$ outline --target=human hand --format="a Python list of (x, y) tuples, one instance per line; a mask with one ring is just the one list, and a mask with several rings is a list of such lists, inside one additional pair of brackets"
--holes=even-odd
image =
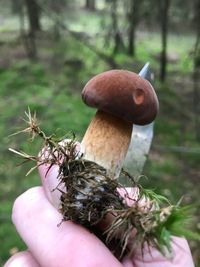
[(23, 266), (30, 267), (64, 267), (68, 266), (79, 267), (102, 267), (102, 266), (117, 267), (194, 267), (189, 247), (185, 239), (176, 237), (173, 238), (173, 246), (174, 256), (171, 261), (162, 256), (158, 251), (153, 248), (149, 250), (144, 251), (144, 256), (139, 252), (130, 257), (124, 258), (120, 263), (102, 242), (93, 234), (83, 227), (68, 221), (64, 222), (57, 226), (62, 220), (62, 215), (58, 212), (59, 200), (60, 194), (58, 190), (54, 190), (58, 183), (57, 177), (58, 173), (58, 166), (53, 166), (47, 174), (48, 166), (42, 165), (39, 169), (42, 181), (43, 187), (37, 187), (30, 189), (16, 199), (13, 208), (13, 213), (12, 218), (18, 232), (28, 247), (28, 251), (18, 253), (9, 259), (4, 267), (19, 267)]

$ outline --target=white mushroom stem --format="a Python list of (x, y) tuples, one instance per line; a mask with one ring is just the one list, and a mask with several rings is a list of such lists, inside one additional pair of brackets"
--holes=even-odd
[(132, 129), (132, 124), (112, 115), (102, 111), (97, 111), (96, 115), (92, 120), (86, 132), (81, 144), (82, 150), (85, 159), (92, 161), (102, 166), (107, 170), (109, 175), (113, 178), (117, 178), (121, 170), (125, 156), (126, 156), (129, 145), (131, 139)]

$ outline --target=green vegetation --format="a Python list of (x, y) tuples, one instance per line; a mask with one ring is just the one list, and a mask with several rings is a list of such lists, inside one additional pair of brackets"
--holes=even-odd
[[(106, 70), (111, 67), (93, 51), (67, 33), (63, 32), (64, 37), (58, 42), (54, 40), (45, 32), (38, 36), (37, 40), (39, 60), (32, 62), (28, 61), (21, 42), (16, 33), (16, 24), (12, 21), (0, 28), (0, 108), (1, 112), (0, 121), (0, 135), (1, 141), (0, 152), (0, 182), (1, 186), (0, 203), (0, 234), (1, 246), (0, 265), (6, 260), (15, 249), (21, 250), (25, 247), (17, 234), (11, 222), (11, 214), (12, 204), (16, 197), (27, 189), (40, 183), (37, 172), (33, 172), (30, 176), (25, 178), (25, 174), (30, 166), (16, 166), (22, 161), (7, 150), (9, 147), (16, 148), (21, 148), (26, 151), (36, 153), (41, 149), (39, 141), (34, 147), (26, 143), (23, 136), (8, 137), (13, 133), (25, 126), (21, 118), (28, 106), (32, 110), (37, 112), (37, 116), (42, 123), (43, 127), (47, 133), (57, 132), (60, 137), (70, 131), (75, 132), (80, 141), (95, 110), (87, 107), (82, 103), (80, 93), (85, 83), (95, 74)], [(161, 86), (157, 81), (155, 86), (160, 100), (160, 113), (155, 124), (155, 134), (152, 149), (143, 174), (149, 178), (141, 180), (144, 185), (154, 189), (158, 192), (167, 196), (173, 202), (177, 202), (183, 195), (183, 203), (195, 205), (196, 209), (200, 208), (199, 191), (199, 153), (181, 153), (171, 148), (175, 146), (200, 148), (195, 136), (194, 117), (192, 103), (192, 59), (190, 54), (194, 41), (193, 35), (184, 36), (170, 35), (169, 40), (169, 56), (173, 54), (176, 60), (172, 60), (168, 67), (169, 71), (167, 83)], [(123, 68), (138, 71), (146, 61), (150, 61), (156, 77), (158, 73), (158, 55), (160, 51), (159, 36), (156, 32), (152, 34), (143, 32), (137, 36), (137, 51), (136, 60), (122, 54), (116, 55), (115, 60)], [(191, 246), (195, 260), (199, 259), (198, 250), (200, 244), (192, 240)], [(197, 212), (193, 220), (196, 230), (200, 230), (199, 216)], [(78, 31), (81, 27), (81, 23), (77, 22), (70, 27)], [(84, 16), (81, 22), (87, 26), (87, 21)], [(102, 45), (100, 37), (98, 47)], [(97, 18), (92, 16), (93, 21)]]

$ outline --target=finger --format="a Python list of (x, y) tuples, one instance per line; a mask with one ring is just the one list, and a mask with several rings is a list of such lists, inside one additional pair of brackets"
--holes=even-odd
[(172, 248), (173, 252), (172, 253), (171, 258), (164, 257), (159, 251), (153, 248), (147, 248), (143, 251), (143, 255), (141, 252), (137, 252), (137, 254), (133, 255), (132, 261), (134, 265), (134, 266), (139, 267), (188, 267), (194, 267), (194, 265), (191, 254), (190, 249), (187, 242), (184, 238), (174, 237), (173, 236), (172, 244)]
[[(137, 249), (133, 254), (131, 258), (125, 258), (123, 261), (123, 265), (129, 267), (129, 266), (142, 267), (194, 267), (194, 265), (190, 249), (187, 240), (183, 238), (173, 236), (171, 244), (172, 244), (172, 253), (171, 257), (163, 256), (156, 248), (146, 246), (143, 251)], [(134, 201), (138, 199), (139, 194), (138, 189), (130, 188), (126, 188), (127, 194), (120, 192), (121, 195), (125, 198), (128, 205), (130, 206), (134, 205)], [(144, 209), (149, 208), (149, 202), (147, 198), (142, 198), (139, 202), (140, 207)], [(134, 235), (137, 233), (133, 231), (132, 236), (131, 234), (130, 239), (134, 240)], [(131, 246), (131, 241), (130, 244)]]
[[(65, 192), (66, 190), (65, 185), (59, 181), (59, 166), (57, 165), (50, 166), (49, 164), (43, 164), (38, 166), (39, 173), (41, 178), (43, 187), (45, 191), (47, 197), (51, 204), (58, 209), (60, 204), (60, 199), (61, 193), (58, 189)], [(67, 143), (71, 142), (71, 140), (69, 139), (65, 139), (58, 144), (66, 148)], [(76, 142), (75, 143), (77, 154), (81, 153), (81, 148), (80, 143)], [(45, 150), (38, 154), (41, 154), (43, 158), (45, 156), (49, 157), (48, 153), (46, 156)]]
[(5, 264), (4, 267), (40, 267), (40, 266), (36, 261), (35, 259), (29, 251), (25, 251), (17, 253), (10, 258)]
[(48, 164), (44, 164), (38, 167), (42, 183), (45, 193), (47, 198), (53, 206), (57, 209), (59, 208), (60, 204), (60, 199), (61, 193), (58, 189), (65, 191), (64, 184), (59, 184), (58, 176), (59, 172), (59, 166), (57, 165), (53, 165), (50, 169)]
[[(130, 187), (124, 188), (120, 187), (122, 188), (118, 188), (117, 190), (120, 196), (123, 197), (126, 202), (128, 206), (130, 206), (134, 205), (135, 201), (137, 201), (139, 194), (138, 188), (134, 187)], [(101, 220), (101, 221), (98, 225), (102, 230), (103, 231), (107, 230), (107, 229), (112, 223), (115, 218), (116, 217), (112, 214), (111, 213), (107, 214), (105, 218)], [(118, 228), (117, 232), (122, 234), (120, 228)], [(133, 230), (134, 234), (132, 237), (134, 237), (135, 233), (135, 229)]]
[(62, 216), (49, 202), (46, 198), (43, 190), (40, 186), (29, 190), (19, 197), (15, 202), (13, 209), (13, 221), (20, 235), (39, 264), (44, 267), (64, 267), (69, 266), (78, 267), (103, 266), (122, 267), (120, 263), (97, 237), (82, 227), (69, 221), (63, 223), (58, 227), (57, 225), (62, 221)]

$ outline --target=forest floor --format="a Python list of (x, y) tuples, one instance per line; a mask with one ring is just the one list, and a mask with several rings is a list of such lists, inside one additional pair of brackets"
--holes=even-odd
[[(32, 186), (40, 184), (37, 172), (33, 173), (25, 179), (25, 174), (31, 165), (16, 167), (21, 160), (8, 151), (9, 147), (21, 149), (31, 152), (36, 153), (41, 149), (39, 141), (32, 145), (26, 141), (23, 135), (9, 137), (9, 135), (24, 127), (24, 123), (21, 119), (29, 106), (31, 110), (36, 111), (42, 127), (49, 134), (56, 132), (61, 136), (70, 131), (75, 132), (80, 141), (95, 111), (85, 106), (81, 101), (80, 92), (87, 81), (94, 75), (112, 67), (88, 46), (77, 40), (67, 32), (62, 32), (62, 37), (59, 41), (53, 37), (52, 32), (45, 30), (38, 34), (36, 42), (38, 50), (37, 60), (31, 62), (28, 58), (22, 40), (12, 23), (0, 27), (0, 108), (1, 112), (0, 123), (0, 135), (1, 141), (0, 152), (0, 183), (1, 187), (0, 204), (0, 232), (1, 246), (0, 265), (12, 254), (24, 248), (24, 244), (18, 236), (10, 220), (12, 205), (15, 198), (21, 193)], [(165, 84), (161, 84), (156, 80), (155, 86), (160, 102), (160, 112), (155, 124), (154, 138), (151, 151), (146, 164), (143, 174), (149, 178), (140, 182), (165, 195), (174, 203), (183, 198), (183, 203), (193, 204), (197, 211), (200, 207), (199, 191), (200, 187), (200, 171), (199, 167), (200, 145), (196, 138), (195, 131), (195, 115), (193, 105), (192, 57), (191, 56), (194, 39), (192, 35), (181, 36), (170, 34), (169, 39), (169, 54), (168, 77)], [(156, 78), (158, 77), (159, 69), (159, 57), (160, 45), (158, 33), (137, 32), (137, 54), (134, 59), (127, 56), (122, 53), (115, 56), (115, 60), (119, 66), (137, 72), (141, 69), (145, 62), (150, 61)], [(190, 241), (192, 252), (196, 263), (200, 262), (199, 250), (200, 242)], [(196, 211), (193, 221), (195, 230), (200, 231), (200, 217)], [(82, 32), (88, 32), (86, 21), (83, 29), (72, 23), (71, 29)], [(95, 32), (94, 23), (90, 30), (92, 42), (97, 43), (98, 36), (94, 40)], [(101, 45), (95, 45), (99, 50)]]

